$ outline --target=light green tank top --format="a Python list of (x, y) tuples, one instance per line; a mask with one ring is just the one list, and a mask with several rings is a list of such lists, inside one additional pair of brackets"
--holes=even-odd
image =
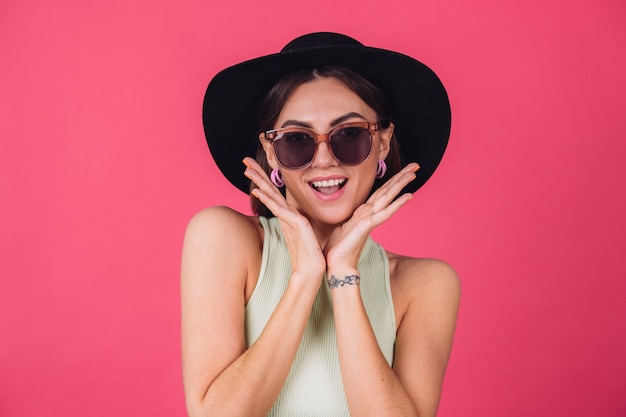
[[(337, 351), (332, 301), (329, 289), (324, 280), (315, 299), (309, 320), (287, 380), (268, 417), (334, 416), (332, 417), (350, 416), (342, 382)], [(258, 338), (285, 291), (291, 275), (290, 257), (281, 232), (279, 221), (275, 218), (268, 219), (259, 217), (265, 232), (261, 268), (257, 284), (245, 308), (245, 324), (246, 344), (249, 348)], [(358, 266), (361, 278), (360, 289), (365, 308), (380, 348), (388, 363), (392, 366), (396, 331), (396, 323), (390, 288), (388, 260), (383, 248), (369, 238), (363, 250)], [(358, 351), (358, 341), (354, 347)]]

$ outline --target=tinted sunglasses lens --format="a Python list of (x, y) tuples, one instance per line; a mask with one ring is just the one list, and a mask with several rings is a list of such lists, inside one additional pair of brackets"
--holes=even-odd
[(370, 153), (371, 149), (371, 136), (368, 129), (360, 127), (346, 127), (338, 130), (332, 134), (330, 141), (333, 153), (339, 162), (349, 165), (356, 165), (361, 163), (366, 160)]
[(277, 158), (282, 165), (287, 168), (297, 168), (302, 167), (310, 163), (313, 158), (315, 151), (315, 141), (313, 137), (304, 132), (287, 132), (277, 137), (274, 143), (274, 147)]

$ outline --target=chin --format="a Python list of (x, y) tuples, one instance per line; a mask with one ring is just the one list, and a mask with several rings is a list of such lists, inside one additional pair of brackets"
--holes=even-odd
[(340, 225), (344, 223), (350, 219), (354, 212), (355, 208), (347, 207), (326, 207), (321, 209), (317, 208), (311, 216), (309, 216), (311, 220), (325, 224), (330, 225)]
[(311, 198), (311, 195), (304, 194), (297, 199), (288, 199), (292, 201), (297, 200), (303, 201), (305, 204), (298, 204), (300, 212), (313, 223), (319, 223), (329, 225), (341, 225), (350, 219), (355, 211), (365, 199), (366, 195), (362, 198), (353, 194), (352, 192), (348, 192), (334, 200), (325, 201), (321, 201), (316, 198)]

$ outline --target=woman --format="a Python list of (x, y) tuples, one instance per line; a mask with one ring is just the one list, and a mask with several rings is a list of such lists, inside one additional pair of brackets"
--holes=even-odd
[(314, 33), (297, 38), (276, 54), (248, 61), (224, 70), (209, 83), (202, 112), (206, 136), (214, 159), (228, 180), (251, 196), (255, 216), (247, 216), (224, 207), (204, 209), (191, 220), (185, 238), (182, 261), (183, 372), (189, 416), (435, 416), (452, 342), (460, 294), (459, 280), (450, 266), (438, 260), (409, 258), (388, 252), (369, 238), (370, 232), (400, 209), (435, 170), (446, 147), (450, 126), (450, 110), (447, 96), (438, 78), (424, 64), (402, 54), (364, 46), (352, 38), (332, 33)]

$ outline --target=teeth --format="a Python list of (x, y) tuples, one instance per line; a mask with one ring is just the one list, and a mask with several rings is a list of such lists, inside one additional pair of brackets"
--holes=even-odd
[(334, 180), (330, 180), (316, 181), (312, 182), (312, 185), (317, 188), (324, 187), (338, 186), (339, 185), (344, 183), (346, 179), (332, 179)]

